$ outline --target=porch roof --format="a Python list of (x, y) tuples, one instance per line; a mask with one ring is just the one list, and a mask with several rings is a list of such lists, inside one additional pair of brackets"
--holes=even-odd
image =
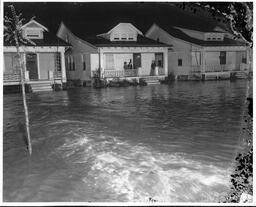
[(223, 41), (206, 41), (194, 38), (186, 34), (182, 31), (181, 30), (170, 26), (160, 25), (158, 24), (160, 28), (161, 28), (174, 37), (191, 43), (202, 46), (209, 47), (228, 46), (246, 46), (246, 43), (225, 37)]
[[(30, 39), (36, 44), (35, 46), (72, 46), (68, 43), (59, 38), (55, 35), (49, 32), (44, 31), (44, 38), (42, 39)], [(15, 43), (13, 42), (11, 43), (6, 41), (5, 37), (4, 39), (4, 46), (15, 46)], [(34, 45), (30, 43), (29, 43), (24, 46), (34, 46)]]
[(172, 47), (172, 45), (168, 45), (154, 40), (148, 38), (144, 36), (138, 35), (137, 40), (138, 41), (111, 41), (105, 38), (99, 36), (93, 35), (89, 36), (84, 36), (82, 39), (97, 47)]

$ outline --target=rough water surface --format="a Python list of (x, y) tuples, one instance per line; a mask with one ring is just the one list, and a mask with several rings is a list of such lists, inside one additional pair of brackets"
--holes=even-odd
[(30, 118), (33, 150), (32, 158), (28, 157), (24, 142), (24, 131), (22, 125), (24, 118), (21, 95), (17, 94), (4, 95), (3, 140), (3, 201), (57, 202), (72, 201), (113, 202), (134, 202), (139, 201), (146, 202), (151, 199), (161, 202), (216, 202), (229, 188), (229, 178), (235, 155), (239, 147), (239, 137), (246, 93), (247, 81), (238, 81), (234, 82), (226, 81), (210, 81), (208, 82), (177, 82), (170, 86), (162, 85), (155, 85), (143, 87), (109, 88), (99, 90), (90, 88), (78, 88), (67, 91), (27, 94)]

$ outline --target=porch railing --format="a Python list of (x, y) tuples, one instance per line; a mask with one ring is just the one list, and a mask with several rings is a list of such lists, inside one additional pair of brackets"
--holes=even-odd
[(4, 73), (4, 78), (3, 76), (4, 82), (16, 81), (20, 81), (21, 77), (20, 72), (16, 72), (12, 73)]
[(194, 73), (200, 73), (201, 71), (201, 67), (203, 66), (199, 65), (192, 65), (191, 68), (191, 72)]
[(165, 69), (161, 67), (159, 67), (158, 70), (158, 75), (165, 75)]
[(235, 64), (228, 64), (224, 65), (206, 65), (205, 68), (205, 72), (223, 72), (232, 71), (236, 69)]
[(109, 78), (124, 77), (134, 77), (138, 76), (138, 69), (126, 69), (124, 70), (105, 70), (104, 73), (104, 77)]
[(61, 79), (62, 77), (62, 72), (60, 71), (54, 71), (54, 79)]
[[(140, 76), (139, 73), (139, 69), (126, 69), (122, 70), (105, 70), (103, 74), (104, 74), (104, 77), (109, 78), (113, 78), (120, 77), (118, 78), (125, 77), (136, 77)], [(165, 75), (165, 69), (163, 68), (158, 68), (158, 73), (154, 74), (155, 75)], [(94, 75), (94, 72), (93, 73)]]
[(124, 71), (122, 70), (105, 70), (104, 73), (104, 77), (109, 78), (124, 77)]
[(250, 64), (242, 63), (240, 65), (240, 71), (249, 71), (250, 69)]
[[(16, 71), (8, 72), (4, 72), (3, 77), (4, 82), (20, 82), (21, 80), (21, 75), (19, 70), (14, 70)], [(23, 75), (26, 81), (29, 80), (29, 71), (25, 71), (25, 73)]]
[(138, 69), (124, 69), (124, 76), (127, 77), (134, 77), (138, 76)]

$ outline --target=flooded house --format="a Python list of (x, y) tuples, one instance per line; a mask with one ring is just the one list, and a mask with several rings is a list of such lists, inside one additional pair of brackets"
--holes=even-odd
[(107, 81), (115, 78), (124, 79), (137, 79), (142, 78), (149, 83), (159, 83), (159, 80), (162, 79), (168, 75), (168, 51), (169, 45), (153, 40), (144, 36), (142, 32), (131, 23), (118, 23), (100, 24), (93, 28), (86, 25), (75, 23), (67, 24), (62, 22), (56, 35), (73, 46), (66, 54), (67, 78), (69, 80), (77, 80), (82, 81), (84, 85), (91, 85), (93, 77), (98, 73), (100, 73), (100, 77), (106, 79)]
[(210, 28), (206, 25), (198, 25), (192, 28), (188, 28), (168, 25), (161, 25), (161, 23), (154, 23), (146, 33), (146, 36), (150, 38), (164, 43), (173, 45), (173, 50), (169, 51), (168, 58), (169, 73), (173, 73), (177, 79), (196, 80), (228, 79), (231, 77), (242, 78), (246, 78), (250, 70), (249, 57), (249, 49), (245, 42), (232, 39), (229, 33), (217, 26)]
[[(23, 34), (26, 39), (30, 39), (32, 42), (25, 45), (20, 45), (20, 49), (22, 61), (22, 64), (24, 64), (25, 72), (24, 76), (25, 78), (26, 84), (30, 85), (33, 92), (40, 91), (51, 91), (54, 84), (59, 84), (61, 87), (66, 81), (65, 54), (65, 49), (70, 45), (60, 39), (54, 34), (50, 32), (47, 28), (35, 20), (32, 20), (22, 26), (22, 30)], [(5, 40), (3, 49), (4, 55), (3, 80), (3, 84), (5, 87), (14, 86), (14, 87), (20, 85), (21, 77), (21, 71), (19, 65), (17, 51), (15, 43), (11, 43)]]

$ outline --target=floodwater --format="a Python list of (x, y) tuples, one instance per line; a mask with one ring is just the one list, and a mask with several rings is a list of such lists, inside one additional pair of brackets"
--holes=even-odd
[(154, 85), (143, 87), (111, 88), (102, 89), (80, 88), (65, 91), (28, 94), (28, 103), (33, 153), (29, 159), (24, 142), (24, 131), (22, 125), (24, 118), (22, 100), (20, 94), (12, 94), (4, 95), (3, 142), (3, 201), (27, 202), (67, 202), (71, 201), (104, 202), (147, 202), (151, 199), (161, 202), (218, 202), (219, 198), (225, 194), (229, 188), (229, 178), (235, 156), (239, 148), (240, 140), (239, 135), (243, 115), (247, 81), (209, 81), (207, 82), (176, 82), (170, 86), (164, 85)]

